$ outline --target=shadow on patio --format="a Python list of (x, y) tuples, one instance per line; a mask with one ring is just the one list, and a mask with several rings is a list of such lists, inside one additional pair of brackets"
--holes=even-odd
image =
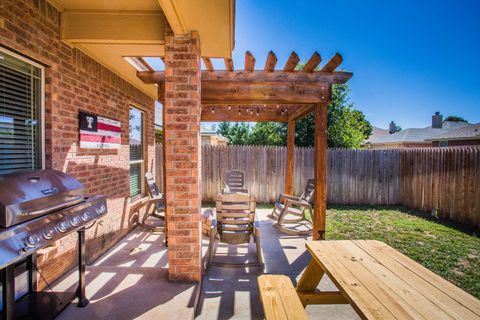
[[(179, 319), (190, 319), (193, 314), (194, 302), (198, 285), (193, 284), (169, 282), (167, 272), (168, 265), (167, 256), (163, 235), (142, 231), (137, 228), (124, 238), (112, 249), (87, 268), (87, 296), (90, 300), (90, 304), (85, 308), (77, 308), (75, 304), (69, 306), (57, 319), (155, 319), (170, 318), (173, 313)], [(75, 290), (77, 275), (74, 270), (67, 275), (54, 286), (54, 290)]]

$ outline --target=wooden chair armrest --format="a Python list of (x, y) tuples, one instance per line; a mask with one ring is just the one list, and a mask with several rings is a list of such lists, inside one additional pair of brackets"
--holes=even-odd
[(298, 206), (300, 207), (312, 209), (312, 205), (307, 202), (298, 201), (294, 200), (287, 200), (286, 207), (290, 207), (292, 205)]
[(282, 201), (283, 199), (288, 200), (295, 200), (297, 201), (301, 198), (292, 195), (282, 194), (280, 194), (278, 198), (278, 202), (284, 202)]

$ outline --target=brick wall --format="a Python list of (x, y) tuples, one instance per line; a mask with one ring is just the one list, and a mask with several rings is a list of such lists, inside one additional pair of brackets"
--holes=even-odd
[[(146, 169), (154, 172), (154, 113), (154, 100), (106, 68), (78, 50), (72, 48), (60, 41), (59, 31), (60, 15), (56, 9), (44, 0), (1, 0), (0, 5), (0, 43), (7, 48), (45, 65), (45, 119), (46, 167), (65, 171), (75, 176), (85, 185), (87, 193), (107, 195), (109, 214), (87, 232), (87, 260), (91, 261), (103, 253), (129, 231), (138, 219), (138, 210), (131, 207), (129, 196), (129, 140), (128, 125), (130, 104), (145, 111), (146, 143)], [(78, 144), (78, 111), (86, 111), (121, 121), (122, 125), (122, 147), (116, 150), (79, 149)], [(75, 236), (63, 238), (50, 253), (42, 259), (42, 269), (49, 280), (56, 278), (76, 262), (75, 244)]]
[[(449, 140), (448, 142), (448, 146), (467, 146), (472, 145), (472, 146), (476, 145), (480, 145), (480, 139), (467, 139), (463, 140)], [(432, 146), (437, 147), (439, 146), (439, 141), (433, 141), (432, 144)]]
[(169, 261), (169, 277), (173, 280), (200, 281), (201, 276), (201, 253), (200, 208), (201, 204), (200, 179), (201, 160), (200, 115), (201, 108), (200, 95), (200, 63), (199, 40), (196, 35), (186, 36), (174, 36), (171, 30), (167, 26), (165, 41), (165, 71), (166, 75), (164, 104), (165, 112), (165, 146), (166, 190), (166, 201), (169, 241), (168, 257)]

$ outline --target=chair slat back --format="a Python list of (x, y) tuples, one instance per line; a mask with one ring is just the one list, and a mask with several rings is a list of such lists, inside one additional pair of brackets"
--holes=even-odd
[(159, 189), (156, 183), (153, 173), (149, 172), (148, 171), (145, 175), (145, 179), (149, 196), (150, 198), (154, 198), (160, 194)]
[(245, 175), (243, 171), (239, 170), (230, 170), (225, 173), (224, 180), (225, 188), (227, 193), (232, 192), (232, 193), (245, 191), (244, 186), (245, 182), (244, 175)]
[(300, 201), (305, 201), (303, 202), (311, 203), (313, 202), (314, 188), (314, 179), (308, 179), (307, 183), (303, 192), (300, 197)]
[(253, 225), (255, 218), (255, 212), (251, 210), (252, 197), (250, 195), (243, 193), (231, 193), (218, 195), (216, 205), (216, 210), (218, 233), (220, 237), (220, 241), (231, 244), (248, 243), (253, 232)]

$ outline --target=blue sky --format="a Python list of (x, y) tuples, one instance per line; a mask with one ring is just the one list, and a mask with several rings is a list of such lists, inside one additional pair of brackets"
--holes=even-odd
[[(373, 125), (386, 128), (390, 120), (394, 120), (404, 128), (429, 126), (434, 111), (439, 111), (446, 116), (452, 114), (461, 116), (472, 122), (480, 123), (480, 1), (421, 1), (362, 0), (294, 1), (272, 0), (236, 0), (236, 42), (233, 57), (236, 68), (243, 68), (244, 54), (247, 49), (255, 55), (257, 68), (263, 68), (269, 50), (273, 50), (278, 58), (277, 68), (282, 68), (291, 51), (295, 50), (302, 60), (307, 60), (314, 51), (318, 51), (325, 62), (337, 51), (344, 56), (343, 68), (354, 73), (354, 77), (350, 80), (351, 98), (357, 108), (364, 112)], [(223, 63), (216, 61), (217, 65), (223, 69)]]
[[(445, 1), (407, 0), (400, 1), (386, 0), (310, 0), (296, 1), (274, 0), (236, 0), (236, 20), (235, 47), (233, 58), (236, 69), (242, 69), (245, 51), (250, 50), (256, 58), (256, 68), (263, 68), (269, 50), (273, 50), (278, 58), (277, 68), (282, 68), (292, 50), (296, 51), (303, 63), (317, 50), (325, 62), (336, 52), (343, 54), (344, 62), (340, 68), (353, 72), (354, 76), (349, 82), (351, 93), (350, 97), (356, 108), (364, 112), (368, 120), (375, 126), (386, 128), (392, 119), (403, 128), (430, 126), (433, 112), (440, 111), (444, 116), (453, 115), (462, 116), (472, 123), (480, 123), (480, 0)], [(224, 69), (223, 59), (212, 59), (215, 69)], [(163, 64), (150, 61), (158, 69), (163, 69)]]

